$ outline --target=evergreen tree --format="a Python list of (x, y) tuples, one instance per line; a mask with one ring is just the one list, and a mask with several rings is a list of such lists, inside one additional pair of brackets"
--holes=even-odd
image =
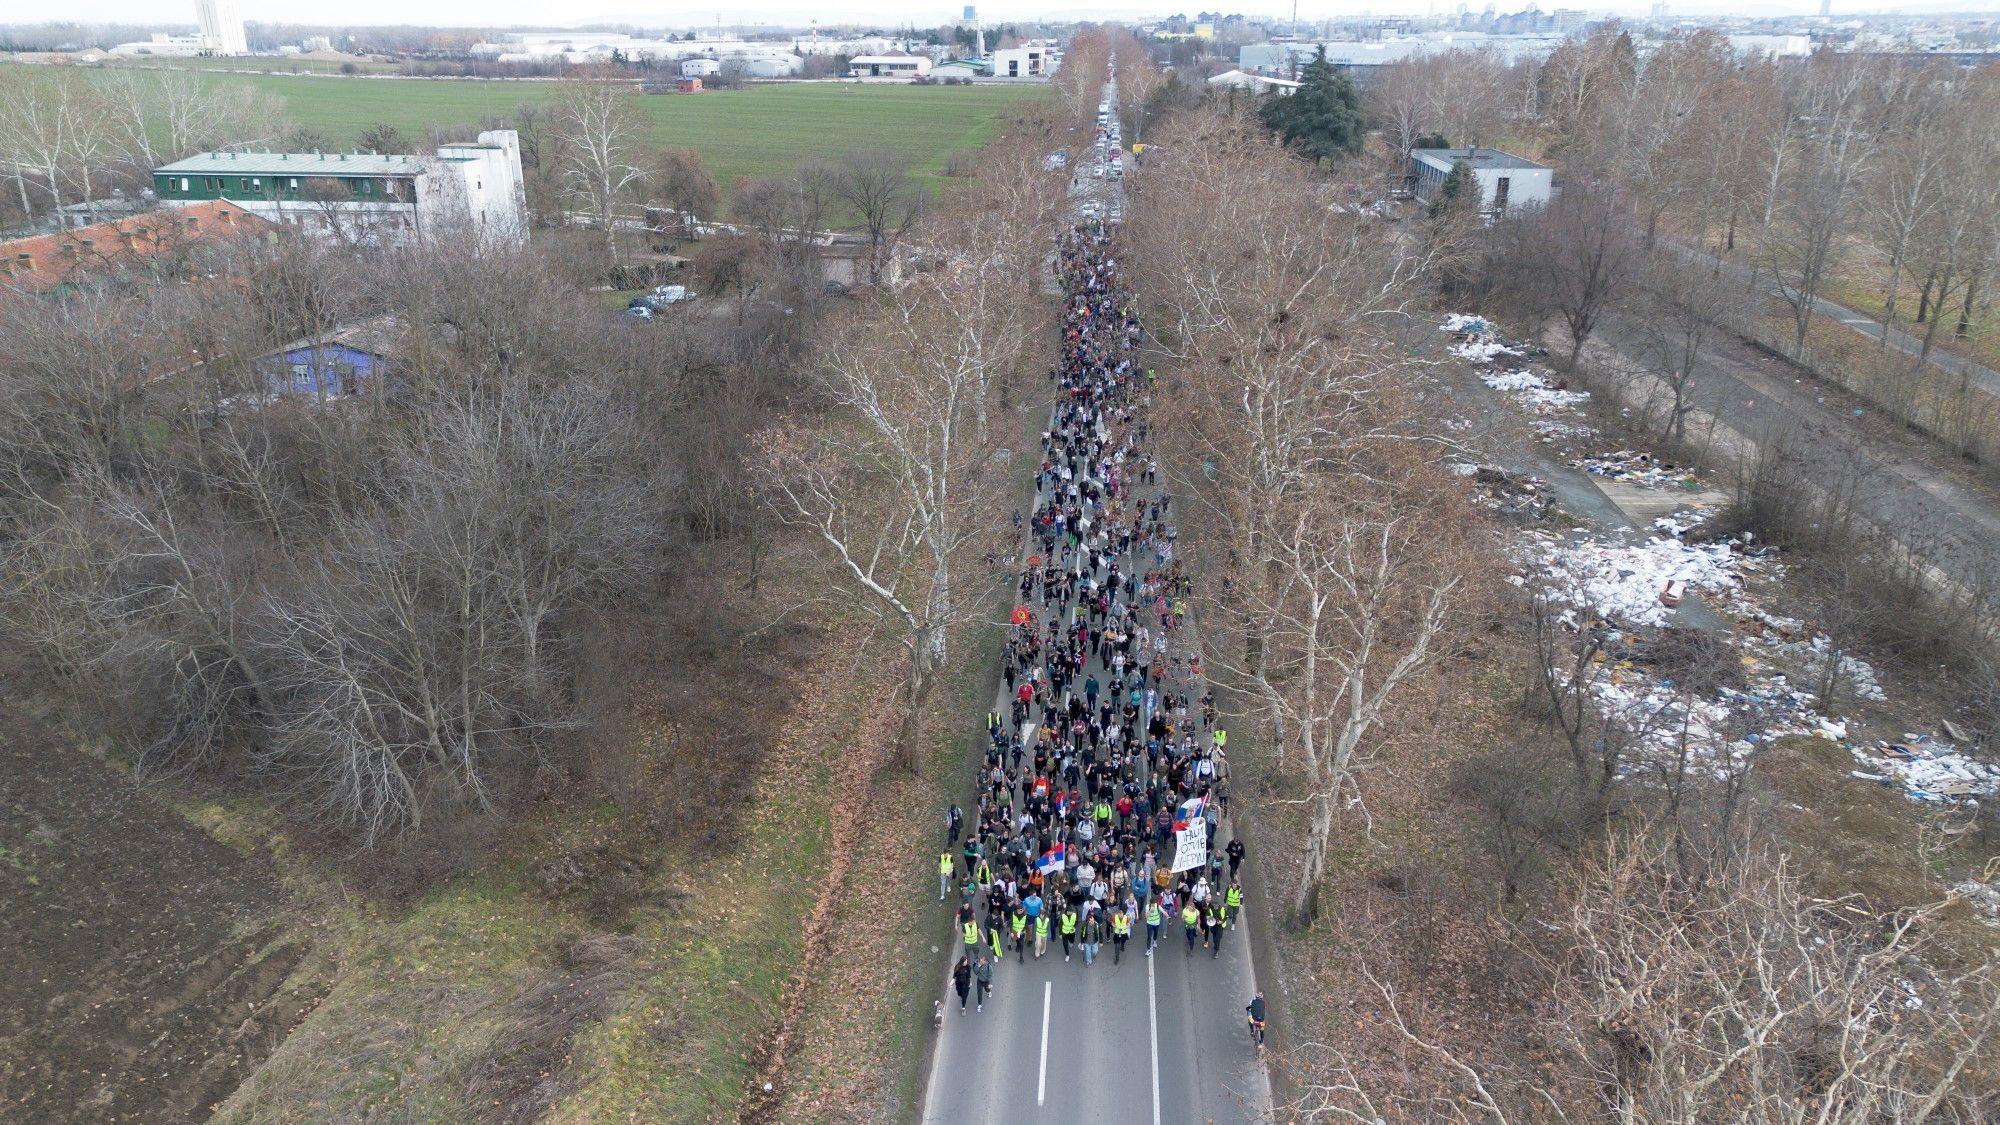
[(1432, 203), (1429, 213), (1433, 219), (1449, 211), (1461, 209), (1476, 213), (1482, 202), (1481, 188), (1468, 161), (1462, 159), (1456, 160), (1440, 188), (1437, 199)]
[(1301, 72), (1299, 85), (1290, 96), (1272, 96), (1259, 111), (1260, 120), (1289, 146), (1297, 147), (1321, 160), (1359, 152), (1364, 134), (1363, 115), (1360, 100), (1346, 74), (1327, 60), (1323, 46)]

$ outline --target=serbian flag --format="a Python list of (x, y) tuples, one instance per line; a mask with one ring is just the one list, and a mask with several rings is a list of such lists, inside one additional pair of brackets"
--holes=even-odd
[(1175, 832), (1183, 831), (1190, 823), (1204, 814), (1206, 798), (1196, 797), (1180, 805), (1175, 816), (1173, 826)]
[(1040, 858), (1037, 864), (1037, 870), (1044, 875), (1059, 872), (1063, 869), (1066, 861), (1066, 845), (1058, 844)]

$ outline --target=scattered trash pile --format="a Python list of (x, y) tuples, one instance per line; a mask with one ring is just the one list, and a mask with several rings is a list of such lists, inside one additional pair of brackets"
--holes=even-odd
[(1592, 475), (1649, 488), (1696, 490), (1701, 486), (1693, 470), (1662, 461), (1647, 453), (1623, 450), (1581, 458), (1577, 462), (1578, 467)]
[[(1597, 436), (1595, 429), (1583, 423), (1563, 418), (1590, 400), (1587, 392), (1571, 391), (1561, 379), (1523, 367), (1509, 371), (1484, 373), (1481, 377), (1487, 386), (1510, 395), (1528, 410), (1542, 441), (1583, 440)], [(1454, 336), (1451, 353), (1474, 364), (1489, 364), (1499, 356), (1520, 357), (1546, 354), (1546, 350), (1525, 341), (1509, 341), (1500, 337), (1494, 324), (1473, 314), (1449, 314), (1441, 327)]]
[(1972, 905), (1983, 923), (1990, 926), (2000, 926), (2000, 885), (1973, 880), (1966, 880), (1952, 886), (1952, 892)]
[(1545, 518), (1555, 503), (1555, 496), (1544, 479), (1532, 475), (1512, 473), (1495, 466), (1464, 463), (1455, 463), (1450, 466), (1452, 472), (1472, 480), (1474, 501), (1504, 516), (1531, 522)]
[(1442, 327), (1454, 335), (1454, 342), (1449, 349), (1453, 354), (1473, 363), (1488, 363), (1500, 355), (1517, 356), (1524, 354), (1523, 350), (1500, 339), (1494, 326), (1484, 318), (1470, 314), (1450, 314)]
[(1866, 746), (1849, 744), (1849, 750), (1864, 768), (1850, 771), (1850, 775), (1865, 780), (1898, 784), (1914, 799), (1931, 802), (1967, 799), (2000, 793), (2000, 766), (1973, 760), (1958, 753), (1953, 743), (1927, 735), (1906, 733), (1900, 742), (1877, 741)]
[(1557, 603), (1586, 610), (1614, 623), (1662, 627), (1690, 589), (1715, 594), (1739, 592), (1743, 583), (1737, 569), (1746, 561), (1735, 554), (1732, 543), (1690, 544), (1675, 538), (1655, 537), (1637, 545), (1561, 537), (1545, 533), (1530, 533), (1523, 555), (1530, 566), (1544, 577), (1546, 594)]
[[(1864, 660), (1842, 652), (1838, 657), (1838, 669), (1834, 676), (1854, 697), (1874, 702), (1886, 702), (1887, 696), (1877, 679), (1874, 667)], [(1823, 635), (1815, 635), (1808, 641), (1789, 641), (1776, 643), (1777, 651), (1790, 658), (1801, 667), (1822, 672), (1835, 657), (1830, 639)]]
[(1496, 340), (1488, 340), (1475, 337), (1453, 343), (1448, 349), (1455, 355), (1474, 363), (1487, 363), (1499, 356), (1520, 356), (1520, 352)]
[(1689, 749), (1691, 764), (1708, 764), (1720, 780), (1742, 764), (1769, 732), (1744, 732), (1737, 713), (1726, 703), (1677, 691), (1673, 684), (1631, 669), (1619, 668), (1611, 671), (1591, 686), (1596, 704), (1632, 737), (1631, 747), (1663, 761), (1674, 761), (1683, 742)]
[(1482, 374), (1481, 379), (1489, 388), (1509, 394), (1525, 407), (1537, 414), (1552, 414), (1571, 410), (1587, 402), (1590, 396), (1587, 392), (1569, 390), (1561, 381), (1552, 383), (1545, 377), (1525, 368), (1513, 371)]

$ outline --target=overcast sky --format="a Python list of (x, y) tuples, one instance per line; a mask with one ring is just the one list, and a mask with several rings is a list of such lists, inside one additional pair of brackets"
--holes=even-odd
[[(248, 20), (359, 24), (420, 24), (442, 26), (530, 25), (556, 27), (603, 21), (627, 21), (653, 26), (712, 26), (718, 17), (728, 23), (803, 24), (815, 17), (828, 25), (849, 20), (934, 26), (956, 17), (964, 1), (894, 0), (837, 0), (816, 4), (801, 0), (751, 0), (747, 3), (652, 4), (639, 0), (439, 0), (238, 0), (240, 13)], [(1289, 16), (1291, 5), (1283, 0), (1251, 0), (1239, 6), (1211, 0), (1191, 0), (1177, 7), (1169, 3), (1129, 3), (1122, 0), (1003, 0), (979, 5), (988, 19), (1028, 18), (1127, 17), (1216, 9)], [(195, 0), (68, 0), (57, 8), (34, 13), (65, 20), (193, 24)], [(1455, 9), (1457, 0), (1431, 5), (1424, 0), (1301, 0), (1297, 9), (1302, 20), (1374, 14), (1414, 14)], [(1729, 4), (1722, 0), (1680, 0), (1672, 9), (1690, 13), (1725, 11), (1750, 14), (1817, 11), (1817, 1)], [(1575, 5), (1595, 11), (1644, 11), (1651, 0), (1606, 0), (1600, 4), (1573, 0), (1540, 0), (1544, 11)], [(30, 5), (9, 3), (6, 22), (32, 20)], [(1992, 10), (1995, 0), (1966, 0), (1955, 8)], [(1502, 12), (1524, 7), (1527, 0), (1499, 0)], [(1834, 11), (1859, 11), (1863, 5), (1834, 0)], [(1865, 6), (1875, 11), (1894, 6), (1877, 1)], [(1482, 9), (1485, 0), (1470, 5)]]

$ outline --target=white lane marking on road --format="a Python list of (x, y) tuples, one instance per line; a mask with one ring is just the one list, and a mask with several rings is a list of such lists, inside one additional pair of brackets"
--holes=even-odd
[(1044, 998), (1044, 1009), (1042, 1018), (1037, 1100), (1037, 1105), (1041, 1106), (1045, 1103), (1048, 1036), (1052, 990), (1052, 981), (1045, 981)]
[(1161, 1117), (1160, 1077), (1155, 980), (1155, 959), (1148, 957), (1147, 962), (1152, 1108), (1152, 1125), (1160, 1125)]

